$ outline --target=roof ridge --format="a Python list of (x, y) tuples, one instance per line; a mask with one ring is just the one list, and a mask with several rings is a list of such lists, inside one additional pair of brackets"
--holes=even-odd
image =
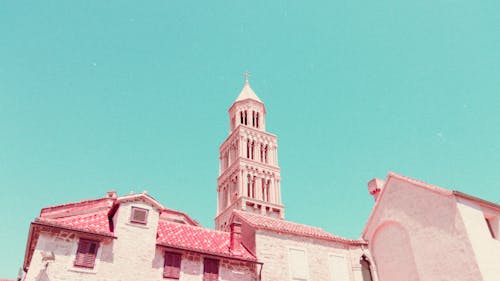
[[(435, 185), (413, 178), (390, 171), (388, 174), (388, 178), (392, 177), (409, 182), (414, 184), (428, 189), (445, 195), (452, 195), (453, 191), (449, 189)], [(386, 183), (387, 185), (388, 180), (387, 178)]]
[(227, 232), (209, 228), (204, 227), (200, 225), (194, 226), (196, 225), (183, 224), (174, 222), (167, 220), (163, 220), (162, 218), (161, 222), (184, 227), (189, 227), (195, 229), (199, 229), (207, 231), (209, 231), (226, 235), (229, 235), (229, 233)]
[[(366, 243), (366, 241), (359, 239), (352, 239), (343, 237), (329, 232), (319, 227), (298, 223), (296, 222), (269, 217), (258, 214), (254, 214), (237, 210), (234, 211), (236, 217), (237, 216), (254, 227), (259, 228), (263, 228), (269, 230), (280, 231), (295, 235), (305, 236), (314, 238), (332, 240), (340, 242), (357, 243)], [(319, 233), (308, 233), (303, 230), (292, 230), (284, 229), (278, 230), (276, 226), (269, 225), (256, 223), (249, 220), (249, 218), (244, 216), (253, 216), (262, 218), (268, 220), (273, 220), (277, 222), (289, 224), (308, 228), (310, 230), (319, 231)]]
[(45, 207), (41, 209), (42, 213), (44, 210), (53, 209), (57, 209), (67, 207), (74, 205), (81, 205), (89, 203), (97, 202), (98, 201), (102, 201), (105, 199), (110, 199), (112, 198), (104, 197), (100, 197), (102, 198), (92, 199), (87, 199), (79, 201), (62, 204)]

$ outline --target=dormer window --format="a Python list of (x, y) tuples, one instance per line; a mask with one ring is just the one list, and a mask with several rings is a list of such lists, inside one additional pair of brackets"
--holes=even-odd
[(143, 224), (147, 224), (148, 210), (146, 209), (141, 208), (137, 207), (132, 207), (131, 210), (130, 222), (135, 223)]

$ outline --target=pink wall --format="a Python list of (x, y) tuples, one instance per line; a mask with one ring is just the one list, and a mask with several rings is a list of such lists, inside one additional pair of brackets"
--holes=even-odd
[[(371, 249), (378, 269), (381, 280), (401, 280), (401, 274), (405, 273), (409, 274), (416, 272), (415, 277), (411, 276), (403, 280), (483, 280), (467, 231), (454, 198), (451, 194), (447, 196), (412, 182), (389, 176), (386, 184), (377, 202), (372, 215), (363, 234), (364, 238), (368, 240)], [(398, 271), (394, 271), (396, 264), (391, 263), (391, 260), (398, 260), (402, 258), (406, 261), (397, 261)], [(385, 230), (384, 227), (389, 221), (398, 227), (391, 226)], [(395, 247), (393, 242), (405, 248)]]

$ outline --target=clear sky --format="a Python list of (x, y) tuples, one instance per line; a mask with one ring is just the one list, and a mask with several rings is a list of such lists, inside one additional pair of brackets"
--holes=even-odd
[(186, 212), (206, 226), (212, 228), (216, 205), (216, 181), (218, 170), (218, 147), (228, 135), (228, 109), (243, 86), (242, 72), (252, 72), (251, 86), (267, 106), (267, 130), (278, 135), (283, 197), (287, 219), (320, 227), (351, 239), (359, 236), (373, 205), (365, 184), (374, 177), (384, 178), (389, 170), (444, 187), (463, 191), (498, 203), (500, 199), (500, 0), (460, 1), (431, 0), (413, 1), (388, 0), (376, 1), (155, 1), (0, 1), (0, 190), (2, 221), (0, 228), (0, 277), (14, 278), (23, 260), (29, 226), (42, 207), (104, 196), (106, 191), (114, 189), (121, 195), (145, 190), (166, 206)]

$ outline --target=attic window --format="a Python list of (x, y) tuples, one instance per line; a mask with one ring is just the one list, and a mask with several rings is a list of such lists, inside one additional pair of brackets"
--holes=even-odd
[(147, 224), (147, 222), (148, 210), (146, 209), (136, 207), (132, 207), (131, 209), (131, 213), (130, 222), (135, 223), (143, 224)]

